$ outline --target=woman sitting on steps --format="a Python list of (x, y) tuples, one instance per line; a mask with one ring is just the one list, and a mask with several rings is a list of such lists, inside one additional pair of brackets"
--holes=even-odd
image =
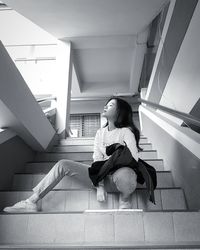
[[(94, 142), (94, 149), (93, 158), (94, 162), (99, 161), (104, 161), (110, 158), (106, 154), (106, 147), (115, 143), (126, 144), (131, 153), (133, 158), (138, 161), (139, 140), (140, 136), (139, 130), (135, 126), (132, 119), (132, 110), (130, 105), (122, 99), (113, 97), (114, 98), (109, 99), (104, 108), (102, 115), (107, 119), (107, 123), (105, 127), (99, 129), (96, 134)], [(49, 172), (39, 183), (33, 190), (33, 194), (26, 200), (21, 201), (10, 207), (4, 208), (4, 212), (12, 213), (37, 212), (38, 210), (38, 201), (41, 199), (59, 183), (62, 178), (66, 175), (72, 176), (85, 185), (91, 188), (91, 180), (88, 171), (89, 165), (84, 164), (70, 160), (64, 159), (57, 162)], [(97, 190), (97, 199), (100, 203), (106, 201), (107, 192), (110, 192), (109, 187), (107, 191), (103, 183), (107, 181), (112, 188), (112, 191), (115, 190), (119, 192), (119, 209), (128, 209), (132, 206), (130, 197), (136, 188), (137, 184), (137, 176), (134, 170), (126, 166), (125, 166), (108, 175), (105, 179), (98, 183)]]

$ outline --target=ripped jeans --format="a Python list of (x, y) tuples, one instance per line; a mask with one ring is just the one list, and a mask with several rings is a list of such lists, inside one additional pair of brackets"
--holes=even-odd
[[(77, 179), (84, 187), (90, 188), (94, 188), (88, 174), (88, 169), (90, 166), (82, 163), (64, 159), (57, 162), (45, 177), (39, 182), (37, 186), (33, 188), (34, 193), (36, 193), (39, 197), (41, 199), (58, 184), (63, 177), (67, 175)], [(124, 167), (119, 169), (112, 174), (107, 176), (104, 181), (105, 188), (107, 192), (120, 192), (123, 198), (125, 199), (129, 197), (131, 193), (133, 193), (136, 188), (137, 184), (137, 177), (135, 171), (128, 167)]]

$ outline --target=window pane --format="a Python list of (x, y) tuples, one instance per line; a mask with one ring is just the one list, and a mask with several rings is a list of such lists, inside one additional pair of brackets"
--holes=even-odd
[(100, 126), (100, 115), (96, 115), (90, 114), (91, 115), (86, 115), (84, 116), (83, 127), (83, 136), (86, 137), (94, 137), (96, 133), (96, 132)]
[(70, 127), (72, 134), (73, 132), (72, 137), (94, 137), (96, 133), (96, 132), (100, 127), (100, 114), (79, 114), (77, 115), (70, 115)]

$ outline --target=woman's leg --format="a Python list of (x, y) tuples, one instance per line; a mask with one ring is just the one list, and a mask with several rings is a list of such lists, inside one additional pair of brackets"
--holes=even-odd
[(135, 172), (131, 168), (127, 167), (123, 167), (114, 172), (114, 173), (111, 177), (111, 179), (114, 184), (116, 188), (120, 193), (119, 202), (119, 207), (122, 208), (131, 208), (132, 204), (131, 205), (130, 195), (135, 191), (137, 184), (137, 176)]
[(92, 188), (92, 184), (88, 174), (88, 169), (90, 166), (85, 164), (69, 160), (59, 160), (44, 178), (39, 182), (37, 186), (33, 188), (34, 194), (35, 194), (41, 199), (51, 190), (57, 185), (64, 176), (73, 176), (80, 182), (87, 187), (88, 187)]
[(88, 173), (88, 168), (91, 166), (77, 162), (76, 162), (69, 160), (59, 160), (61, 161), (57, 162), (49, 172), (38, 184), (33, 190), (34, 191), (33, 195), (26, 200), (17, 203), (13, 206), (4, 208), (5, 213), (6, 212), (34, 212), (38, 211), (37, 201), (42, 198), (57, 185), (62, 178), (66, 175), (73, 176), (77, 179), (83, 184), (91, 188), (92, 186)]

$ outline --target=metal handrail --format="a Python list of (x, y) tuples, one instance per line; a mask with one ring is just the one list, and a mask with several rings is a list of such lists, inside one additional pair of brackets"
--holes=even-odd
[(38, 103), (42, 104), (40, 103), (53, 100), (57, 100), (57, 98), (55, 97), (45, 97), (43, 98), (38, 98), (36, 99)]
[(185, 121), (191, 122), (190, 123), (200, 127), (200, 119), (197, 118), (189, 114), (172, 109), (155, 103), (139, 98), (138, 97), (138, 101), (142, 103), (146, 104), (152, 107), (163, 111), (171, 115), (184, 120)]

